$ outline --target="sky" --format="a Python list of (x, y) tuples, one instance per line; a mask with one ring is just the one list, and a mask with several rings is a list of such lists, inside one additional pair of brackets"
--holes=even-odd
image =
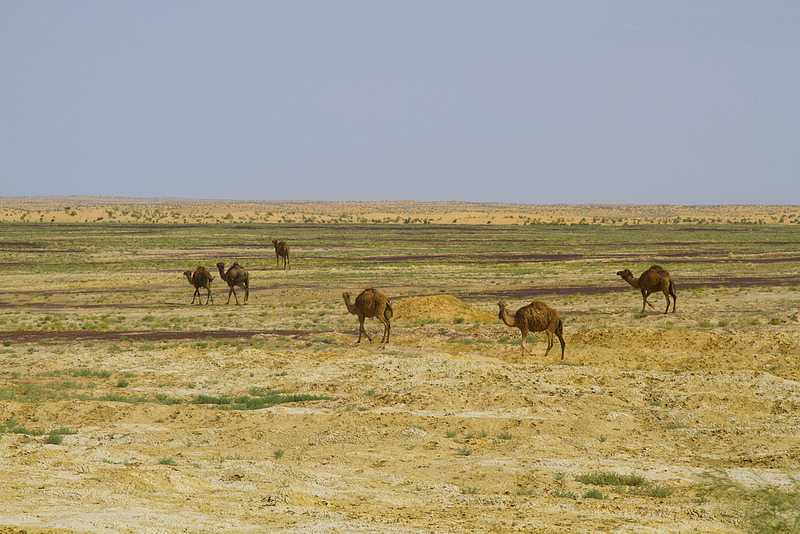
[(585, 0), (581, 1), (415, 1), (166, 1), (0, 0), (0, 196), (95, 195), (273, 200), (451, 200), (532, 203), (800, 203), (800, 2), (723, 0), (654, 2)]

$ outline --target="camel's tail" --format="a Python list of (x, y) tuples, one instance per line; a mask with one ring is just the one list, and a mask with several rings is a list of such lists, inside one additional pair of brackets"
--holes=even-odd
[(393, 310), (392, 303), (391, 299), (387, 301), (386, 308), (384, 313), (384, 317), (388, 320), (390, 320), (393, 316)]

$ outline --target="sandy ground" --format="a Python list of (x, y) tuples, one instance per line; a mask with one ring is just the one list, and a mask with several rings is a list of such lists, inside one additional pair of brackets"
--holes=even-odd
[[(659, 314), (664, 298), (652, 298), (658, 310), (639, 315), (640, 295), (612, 278), (594, 282), (581, 274), (580, 262), (558, 277), (564, 287), (596, 287), (596, 291), (553, 291), (545, 297), (565, 317), (566, 360), (554, 351), (544, 358), (544, 336), (537, 336), (530, 356), (519, 353), (518, 334), (495, 319), (500, 295), (515, 309), (531, 299), (513, 279), (495, 284), (456, 261), (445, 269), (423, 267), (422, 288), (399, 281), (384, 290), (396, 297), (392, 343), (355, 345), (357, 319), (345, 312), (340, 285), (325, 281), (335, 267), (319, 268), (299, 261), (297, 270), (276, 271), (271, 264), (253, 265), (254, 287), (248, 306), (225, 306), (223, 288), (216, 286), (214, 306), (190, 306), (191, 288), (175, 273), (144, 271), (149, 290), (141, 293), (141, 275), (122, 270), (100, 277), (88, 272), (59, 272), (46, 278), (19, 270), (7, 275), (0, 301), (0, 424), (22, 424), (28, 433), (0, 433), (0, 532), (743, 532), (753, 530), (752, 502), (736, 499), (760, 488), (791, 491), (800, 475), (800, 284), (774, 282), (792, 276), (791, 269), (765, 273), (749, 284), (726, 283), (725, 277), (746, 277), (728, 265), (702, 286), (700, 273), (684, 274), (676, 314)], [(200, 396), (246, 396), (254, 387), (319, 397), (246, 411), (198, 401)], [(645, 483), (634, 486), (588, 484), (580, 476), (600, 472), (643, 476)], [(721, 481), (739, 488), (733, 497), (708, 490)], [(48, 444), (47, 431), (67, 426), (61, 443)], [(441, 277), (444, 294), (420, 296)], [(362, 274), (344, 287), (352, 291), (363, 283)], [(528, 293), (546, 285), (527, 278)], [(380, 336), (374, 320), (367, 327)]]
[(648, 205), (537, 205), (448, 202), (307, 202), (194, 201), (170, 199), (118, 199), (83, 197), (25, 198), (0, 198), (0, 222), (87, 223), (194, 224), (241, 223), (307, 223), (338, 224), (371, 223), (406, 224), (494, 224), (511, 225), (534, 224), (592, 224), (613, 225), (636, 224), (700, 224), (723, 223), (800, 224), (800, 205), (737, 205), (715, 206)]

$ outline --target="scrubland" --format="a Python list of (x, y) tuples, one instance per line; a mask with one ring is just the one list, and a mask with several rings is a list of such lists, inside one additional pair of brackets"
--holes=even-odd
[[(494, 531), (783, 532), (800, 530), (800, 232), (791, 224), (390, 224), (324, 223), (143, 224), (96, 222), (0, 225), (0, 466), (0, 532), (195, 532), (439, 532)], [(567, 345), (565, 362), (554, 351), (544, 359), (544, 336), (531, 336), (532, 356), (519, 354), (519, 333), (497, 320), (497, 300), (516, 308), (538, 298), (561, 311)], [(394, 298), (393, 342), (355, 345), (358, 321), (346, 311), (340, 294), (375, 286)], [(192, 291), (181, 271), (237, 260), (250, 271), (251, 292), (248, 306), (225, 305), (227, 290), (215, 271), (213, 306), (190, 306)], [(650, 297), (657, 310), (640, 315), (641, 296), (613, 273), (627, 267), (637, 273), (656, 262), (671, 270), (678, 290), (677, 313), (663, 316), (663, 296)], [(270, 238), (287, 238), (292, 248), (292, 270), (277, 269)]]

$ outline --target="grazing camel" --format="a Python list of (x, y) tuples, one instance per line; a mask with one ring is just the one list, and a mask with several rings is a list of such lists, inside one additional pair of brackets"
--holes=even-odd
[(548, 345), (544, 356), (546, 357), (554, 344), (554, 335), (558, 337), (561, 347), (561, 360), (564, 359), (565, 342), (563, 338), (563, 323), (557, 311), (541, 301), (534, 301), (530, 304), (519, 309), (512, 315), (507, 311), (505, 301), (498, 302), (499, 310), (499, 318), (508, 326), (518, 328), (521, 332), (521, 347), (523, 356), (527, 350), (525, 344), (528, 332), (537, 332), (542, 331), (546, 332), (548, 339)]
[(672, 296), (672, 311), (675, 312), (676, 300), (675, 285), (671, 278), (670, 273), (658, 265), (652, 265), (645, 271), (637, 279), (629, 269), (625, 269), (616, 273), (619, 276), (634, 288), (640, 289), (643, 298), (642, 315), (645, 311), (645, 305), (655, 308), (647, 300), (650, 294), (657, 291), (661, 291), (665, 296), (667, 305), (664, 314), (668, 313), (670, 306), (670, 296)]
[(213, 298), (211, 290), (211, 284), (213, 280), (213, 277), (209, 271), (203, 266), (199, 266), (193, 271), (186, 271), (183, 273), (186, 277), (191, 285), (195, 286), (195, 292), (191, 303), (194, 304), (197, 297), (198, 304), (202, 304), (199, 289), (202, 288), (206, 289), (207, 293), (207, 298), (206, 305), (209, 304), (209, 301), (213, 302)]
[(376, 289), (370, 288), (360, 293), (355, 300), (355, 304), (351, 304), (351, 296), (349, 292), (344, 292), (343, 297), (349, 313), (357, 315), (359, 322), (359, 335), (357, 343), (361, 342), (362, 332), (372, 343), (372, 338), (368, 333), (364, 327), (364, 322), (365, 318), (377, 318), (384, 326), (384, 332), (381, 343), (388, 343), (390, 335), (391, 327), (390, 321), (393, 315), (393, 311), (390, 299)]
[(274, 246), (276, 254), (276, 266), (280, 266), (280, 258), (283, 258), (284, 262), (284, 270), (288, 269), (289, 261), (289, 247), (285, 240), (281, 240), (273, 239), (272, 242)]
[(218, 262), (217, 265), (221, 278), (229, 285), (229, 292), (226, 304), (229, 304), (232, 293), (236, 301), (236, 305), (240, 305), (236, 294), (235, 287), (241, 287), (245, 290), (244, 302), (246, 305), (249, 295), (249, 276), (248, 271), (242, 268), (238, 262), (234, 262), (229, 269), (225, 272), (225, 264), (222, 262)]

